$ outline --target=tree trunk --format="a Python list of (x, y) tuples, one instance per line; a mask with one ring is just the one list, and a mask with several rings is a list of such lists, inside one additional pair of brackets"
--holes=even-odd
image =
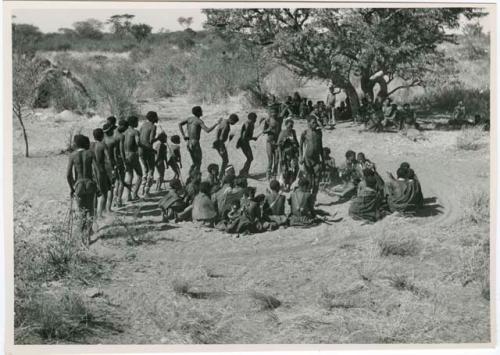
[(358, 114), (360, 106), (358, 94), (355, 89), (353, 85), (349, 82), (342, 88), (344, 89), (347, 96), (349, 98), (351, 107), (352, 113), (353, 118), (355, 118)]
[(373, 102), (374, 98), (374, 93), (373, 91), (375, 83), (374, 81), (370, 80), (370, 76), (369, 71), (365, 70), (363, 70), (360, 80), (361, 88), (365, 96), (369, 98), (370, 102)]
[(29, 157), (29, 148), (28, 139), (24, 123), (23, 121), (21, 112), (19, 110), (19, 112), (14, 114), (17, 116), (21, 126), (23, 134), (25, 145), (25, 157)]
[(388, 95), (388, 86), (386, 81), (383, 76), (381, 77), (380, 77), (375, 80), (376, 82), (379, 86), (379, 91), (377, 95), (381, 100), (382, 103), (387, 99)]

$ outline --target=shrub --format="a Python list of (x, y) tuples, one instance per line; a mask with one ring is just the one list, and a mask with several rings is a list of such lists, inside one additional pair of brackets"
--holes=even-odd
[(117, 117), (125, 117), (136, 113), (136, 107), (134, 101), (135, 93), (141, 79), (141, 77), (134, 66), (128, 60), (119, 60), (111, 64), (108, 64), (94, 68), (88, 68), (88, 74), (91, 78), (93, 95), (96, 99), (98, 103), (102, 105), (103, 109), (107, 114), (111, 114)]
[(460, 134), (457, 138), (456, 144), (458, 149), (463, 150), (470, 150), (474, 151), (480, 149), (484, 144), (482, 141), (483, 136), (485, 135), (483, 126), (478, 126), (474, 127), (467, 127), (462, 130)]
[(80, 296), (74, 293), (67, 292), (59, 296), (47, 293), (42, 293), (34, 294), (24, 307), (23, 312), (23, 319), (42, 339), (50, 341), (55, 340), (76, 341), (91, 333), (91, 326), (94, 316)]
[(416, 100), (416, 103), (420, 105), (434, 110), (440, 112), (447, 112), (452, 113), (459, 101), (463, 101), (466, 108), (467, 119), (468, 118), (472, 119), (477, 114), (483, 118), (489, 120), (490, 114), (490, 93), (489, 89), (484, 89), (466, 88), (464, 84), (459, 82), (452, 83), (445, 83), (445, 85), (432, 87), (426, 91), (424, 95)]
[(421, 245), (418, 241), (413, 233), (406, 234), (394, 232), (391, 232), (378, 239), (377, 243), (380, 249), (380, 256), (386, 256), (393, 255), (405, 257), (406, 256), (413, 256), (418, 254), (421, 249)]

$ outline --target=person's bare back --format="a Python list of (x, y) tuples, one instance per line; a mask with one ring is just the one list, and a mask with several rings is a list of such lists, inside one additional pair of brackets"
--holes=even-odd
[(139, 137), (139, 133), (135, 128), (129, 127), (124, 133), (124, 151), (126, 156), (128, 156), (138, 152), (138, 144), (137, 144)]

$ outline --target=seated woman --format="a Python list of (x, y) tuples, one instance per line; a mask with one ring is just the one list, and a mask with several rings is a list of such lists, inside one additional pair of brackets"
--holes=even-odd
[(167, 189), (166, 194), (163, 198), (159, 200), (158, 204), (162, 212), (162, 221), (166, 223), (173, 219), (177, 222), (179, 218), (179, 214), (187, 207), (187, 205), (184, 199), (185, 195), (181, 182), (176, 179), (172, 179), (169, 184), (169, 189)]
[(192, 204), (192, 209), (191, 213), (193, 222), (196, 222), (206, 226), (212, 227), (217, 217), (217, 211), (216, 207), (214, 203), (210, 198), (210, 193), (211, 185), (209, 181), (204, 181), (200, 183), (199, 192), (195, 197)]
[(270, 191), (265, 197), (263, 209), (263, 214), (264, 218), (274, 222), (279, 225), (283, 225), (287, 223), (287, 218), (285, 214), (285, 205), (286, 197), (279, 192), (281, 187), (279, 182), (273, 179), (270, 183)]
[(376, 191), (377, 183), (377, 179), (372, 175), (367, 175), (364, 179), (361, 185), (365, 186), (358, 192), (357, 196), (353, 199), (349, 208), (349, 215), (355, 220), (365, 220), (371, 222), (375, 222), (381, 218), (380, 208), (382, 204), (382, 196)]
[(410, 175), (410, 169), (401, 166), (397, 171), (397, 180), (389, 173), (389, 180), (386, 186), (385, 192), (389, 209), (392, 212), (410, 213), (413, 214), (423, 205), (423, 199), (419, 185), (418, 180), (413, 179), (409, 179)]
[(288, 201), (289, 201), (291, 211), (289, 218), (289, 224), (295, 226), (307, 226), (311, 225), (315, 223), (314, 197), (310, 190), (310, 181), (306, 178), (301, 178), (299, 181), (298, 188), (291, 193)]

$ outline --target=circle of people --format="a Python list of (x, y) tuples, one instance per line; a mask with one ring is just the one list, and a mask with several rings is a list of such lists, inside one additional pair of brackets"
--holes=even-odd
[[(166, 169), (172, 169), (173, 176), (158, 203), (164, 222), (192, 221), (230, 233), (255, 233), (276, 229), (282, 226), (309, 226), (328, 221), (320, 216), (315, 208), (318, 191), (321, 187), (330, 195), (338, 195), (338, 202), (352, 201), (348, 213), (353, 219), (375, 222), (392, 212), (415, 213), (423, 204), (423, 196), (418, 178), (408, 163), (402, 163), (395, 176), (389, 173), (386, 183), (379, 175), (374, 164), (361, 153), (346, 151), (344, 164), (337, 166), (329, 148), (323, 146), (323, 128), (335, 126), (335, 113), (333, 109), (322, 116), (318, 106), (303, 116), (307, 121), (307, 127), (298, 140), (293, 121), (301, 111), (301, 105), (281, 104), (273, 97), (268, 108), (269, 115), (258, 120), (263, 132), (255, 135), (257, 116), (254, 112), (249, 113), (239, 132), (235, 148), (241, 150), (246, 159), (238, 175), (229, 163), (226, 143), (234, 138), (230, 128), (240, 120), (235, 113), (209, 127), (202, 118), (204, 112), (200, 106), (192, 107), (192, 116), (179, 122), (180, 135), (171, 135), (169, 140), (161, 125), (156, 111), (149, 111), (139, 129), (139, 120), (136, 115), (117, 121), (114, 116), (108, 117), (103, 127), (94, 129), (92, 144), (87, 136), (79, 134), (73, 137), (74, 149), (69, 158), (67, 178), (72, 197), (76, 198), (80, 219), (79, 227), (84, 237), (91, 238), (93, 219), (102, 217), (114, 207), (123, 207), (123, 194), (130, 204), (139, 199), (139, 191), (145, 197), (150, 196), (151, 189), (163, 190)], [(253, 157), (251, 141), (255, 141), (262, 135), (266, 136), (267, 170), (268, 190), (266, 194), (256, 194), (256, 188), (247, 184)], [(202, 148), (200, 142), (201, 130), (209, 133), (217, 129), (212, 147), (221, 157), (221, 165), (208, 164), (206, 178), (202, 179)], [(185, 140), (192, 162), (186, 182), (182, 178), (181, 139)], [(288, 199), (283, 192), (289, 192)], [(287, 203), (289, 212), (285, 212)], [(157, 134), (158, 127), (162, 130)]]

